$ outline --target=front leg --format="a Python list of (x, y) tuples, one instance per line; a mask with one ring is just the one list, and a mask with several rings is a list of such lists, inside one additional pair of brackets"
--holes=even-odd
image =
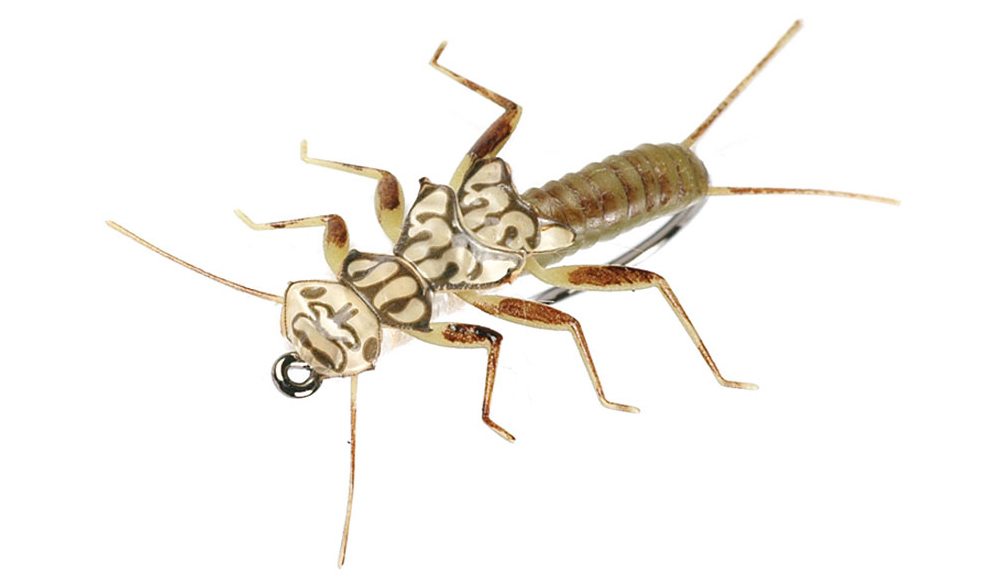
[(308, 152), (307, 141), (303, 140), (300, 146), (300, 156), (305, 163), (342, 171), (378, 180), (375, 192), (375, 212), (379, 223), (386, 234), (392, 242), (396, 242), (400, 235), (402, 223), (404, 218), (404, 202), (401, 187), (394, 175), (384, 170), (352, 164), (309, 157)]
[(471, 148), (457, 168), (450, 183), (454, 191), (459, 189), (468, 170), (480, 159), (495, 157), (508, 140), (518, 124), (522, 111), (520, 106), (504, 97), (458, 74), (439, 64), (438, 60), (447, 45), (444, 40), (437, 49), (430, 63), (435, 68), (466, 87), (504, 108), (505, 112), (492, 123)]
[(323, 240), (324, 256), (328, 264), (335, 274), (340, 274), (345, 259), (349, 251), (349, 244), (348, 231), (344, 220), (339, 216), (334, 214), (289, 220), (264, 223), (256, 223), (240, 210), (234, 210), (237, 217), (253, 230), (272, 230), (309, 227), (325, 227)]

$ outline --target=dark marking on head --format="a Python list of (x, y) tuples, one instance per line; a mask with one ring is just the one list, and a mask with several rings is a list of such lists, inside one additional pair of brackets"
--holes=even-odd
[[(355, 328), (347, 322), (359, 313), (358, 309), (354, 308), (352, 304), (348, 302), (337, 310), (328, 304), (317, 302), (309, 302), (308, 306), (315, 319), (309, 318), (324, 337), (335, 344), (339, 344), (351, 350), (357, 348), (361, 342), (359, 335)], [(319, 308), (323, 311), (339, 329), (349, 334), (349, 339), (325, 331), (320, 323)], [(300, 314), (299, 318), (307, 317)]]
[(328, 341), (334, 345), (336, 350), (340, 353), (340, 358), (339, 363), (321, 349), (316, 347), (313, 341), (305, 331), (296, 327), (294, 322), (301, 321), (312, 321), (309, 317), (300, 315), (294, 320), (292, 325), (293, 331), (300, 346), (310, 353), (315, 361), (325, 368), (337, 373), (342, 372), (346, 365), (347, 361), (347, 357), (345, 352), (338, 342), (331, 340)]
[[(320, 363), (325, 367), (336, 372), (342, 372), (342, 366), (338, 367), (330, 356), (321, 350), (312, 346), (307, 348), (312, 354), (314, 359)], [(345, 354), (344, 356), (343, 364), (345, 365)]]
[(368, 362), (373, 363), (377, 358), (379, 353), (380, 345), (377, 339), (373, 337), (368, 339), (364, 342), (362, 350), (363, 358)]
[(313, 299), (318, 298), (326, 294), (327, 292), (326, 288), (322, 287), (315, 286), (311, 287), (306, 287), (299, 292), (304, 297), (308, 299)]

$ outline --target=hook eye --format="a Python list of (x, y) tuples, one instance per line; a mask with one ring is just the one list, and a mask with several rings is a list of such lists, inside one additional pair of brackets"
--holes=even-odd
[[(310, 396), (316, 392), (322, 383), (322, 377), (314, 372), (310, 366), (302, 360), (296, 352), (290, 352), (278, 358), (272, 369), (272, 379), (279, 390), (287, 396), (294, 398), (304, 398)], [(290, 378), (290, 372), (293, 368), (305, 370), (309, 373), (307, 378), (299, 384)]]

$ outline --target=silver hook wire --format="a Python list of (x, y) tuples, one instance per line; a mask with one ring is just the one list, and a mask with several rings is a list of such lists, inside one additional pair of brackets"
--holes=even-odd
[[(706, 202), (706, 197), (695, 204), (675, 214), (663, 225), (637, 245), (610, 261), (609, 265), (628, 265), (647, 253), (652, 253), (661, 248), (697, 215)], [(550, 305), (568, 297), (581, 293), (581, 291), (555, 287), (551, 287), (532, 297), (532, 300)]]

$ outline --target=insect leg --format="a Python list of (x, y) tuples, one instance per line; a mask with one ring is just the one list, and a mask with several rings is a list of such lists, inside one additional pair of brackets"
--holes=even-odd
[(546, 268), (532, 259), (526, 266), (527, 270), (537, 278), (549, 284), (568, 289), (606, 291), (635, 290), (652, 287), (658, 288), (678, 318), (717, 380), (722, 386), (745, 389), (757, 389), (757, 385), (727, 380), (723, 377), (702, 340), (670, 286), (662, 276), (645, 270), (624, 266), (588, 265), (566, 266)]
[(537, 302), (523, 299), (503, 297), (494, 295), (481, 295), (471, 291), (461, 291), (456, 294), (468, 303), (489, 314), (518, 324), (545, 329), (569, 331), (578, 348), (599, 400), (605, 407), (621, 411), (637, 413), (639, 410), (635, 407), (612, 402), (606, 398), (592, 359), (582, 328), (576, 318), (564, 312)]
[(428, 332), (421, 332), (413, 330), (403, 330), (407, 333), (423, 341), (440, 346), (459, 348), (485, 348), (488, 353), (488, 357), (482, 413), (482, 419), (492, 430), (505, 439), (511, 442), (515, 440), (514, 436), (490, 419), (490, 406), (497, 365), (502, 337), (498, 332), (481, 326), (457, 323), (432, 323)]
[(438, 60), (447, 45), (444, 40), (437, 49), (430, 63), (435, 68), (459, 83), (504, 108), (505, 112), (493, 122), (470, 149), (457, 168), (450, 183), (454, 191), (459, 189), (466, 173), (477, 160), (496, 156), (517, 126), (521, 116), (522, 108), (510, 100), (454, 72), (439, 64)]
[[(701, 200), (685, 209), (678, 212), (662, 225), (654, 232), (639, 243), (613, 259), (607, 265), (629, 265), (644, 255), (648, 256), (659, 250), (693, 219), (706, 203), (706, 198)], [(553, 286), (532, 297), (533, 300), (549, 305), (553, 304), (566, 298), (580, 293), (582, 291)]]
[(401, 187), (396, 178), (390, 172), (374, 168), (308, 157), (307, 141), (303, 140), (300, 147), (301, 159), (306, 163), (377, 179), (377, 186), (375, 192), (375, 211), (379, 223), (389, 238), (394, 242), (399, 238), (404, 214), (404, 202)]
[(290, 220), (265, 223), (256, 223), (240, 210), (235, 210), (235, 214), (250, 228), (256, 230), (268, 230), (310, 227), (325, 227), (323, 243), (324, 253), (327, 262), (335, 273), (339, 274), (344, 260), (349, 251), (349, 243), (347, 227), (343, 219), (337, 215), (326, 215)]

